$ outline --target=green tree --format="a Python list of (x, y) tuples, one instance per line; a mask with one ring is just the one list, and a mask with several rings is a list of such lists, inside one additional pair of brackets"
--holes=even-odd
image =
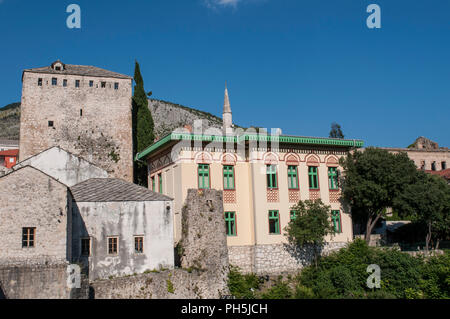
[(343, 139), (344, 138), (344, 134), (343, 133), (340, 125), (334, 122), (333, 122), (331, 126), (331, 130), (329, 134), (329, 137), (332, 138), (339, 138)]
[(435, 237), (437, 241), (437, 249), (439, 246), (439, 240), (444, 239), (448, 236), (450, 225), (450, 187), (443, 178), (419, 171), (417, 180), (413, 183), (408, 185), (405, 189), (395, 200), (394, 204), (396, 208), (401, 214), (405, 214), (413, 217), (414, 221), (426, 225), (426, 249), (428, 252), (431, 239)]
[(361, 152), (357, 151), (351, 153), (345, 158), (341, 158), (341, 164), (345, 171), (341, 181), (343, 197), (352, 207), (352, 218), (356, 223), (366, 224), (365, 239), (368, 244), (370, 241), (370, 236), (374, 227), (385, 212), (388, 207), (392, 207), (394, 199), (403, 192), (406, 186), (414, 182), (417, 178), (417, 170), (413, 161), (411, 161), (405, 153), (392, 154), (385, 150), (373, 148), (368, 148)]
[[(147, 95), (144, 88), (144, 82), (140, 70), (139, 64), (136, 60), (135, 65), (134, 82), (135, 80), (134, 93), (132, 100), (133, 128), (133, 151), (134, 157), (138, 153), (144, 150), (153, 143), (155, 138), (154, 133), (154, 123), (148, 104)], [(139, 185), (147, 187), (148, 186), (147, 163), (140, 161), (135, 161), (134, 170), (134, 182)]]
[(330, 220), (331, 212), (331, 207), (324, 205), (320, 199), (315, 201), (308, 200), (299, 202), (298, 204), (292, 207), (291, 211), (295, 213), (296, 218), (289, 223), (285, 228), (288, 239), (291, 244), (299, 246), (310, 245), (313, 247), (315, 265), (317, 265), (319, 254), (319, 250), (325, 243), (325, 237), (330, 234), (335, 235), (335, 230)]

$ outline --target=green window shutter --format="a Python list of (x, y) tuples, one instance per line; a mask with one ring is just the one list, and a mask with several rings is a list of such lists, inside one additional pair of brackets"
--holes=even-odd
[(163, 193), (163, 187), (162, 174), (158, 174), (159, 188), (159, 193)]
[(291, 211), (290, 214), (290, 220), (293, 221), (296, 219), (297, 215), (296, 211)]
[(288, 166), (288, 188), (291, 189), (297, 189), (299, 188), (298, 181), (298, 171), (297, 166)]
[(224, 189), (235, 189), (234, 170), (234, 166), (225, 166), (223, 167), (224, 183)]
[(155, 177), (154, 176), (151, 178), (152, 184), (152, 191), (156, 191), (155, 181)]
[(207, 164), (200, 164), (198, 167), (198, 184), (199, 189), (209, 189), (209, 165)]
[(315, 166), (309, 166), (308, 168), (309, 184), (309, 188), (312, 189), (317, 189), (319, 188), (318, 181), (318, 176), (317, 167)]
[(279, 212), (275, 210), (271, 211), (269, 211), (269, 233), (272, 234), (280, 234), (280, 229)]
[(331, 216), (334, 229), (337, 233), (342, 233), (341, 215), (339, 210), (334, 210), (331, 212)]
[(267, 188), (272, 189), (277, 188), (277, 169), (276, 165), (267, 165), (266, 173), (267, 177)]
[(225, 218), (226, 232), (227, 236), (235, 236), (237, 235), (236, 226), (236, 216), (235, 212), (225, 212)]
[(338, 168), (333, 167), (329, 167), (328, 169), (329, 185), (329, 189), (334, 190), (338, 189), (337, 169)]

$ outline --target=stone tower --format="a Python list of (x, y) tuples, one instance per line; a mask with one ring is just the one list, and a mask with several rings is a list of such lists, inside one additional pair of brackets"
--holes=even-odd
[(224, 134), (228, 135), (233, 133), (232, 114), (229, 98), (228, 94), (227, 85), (225, 85), (225, 95), (224, 99), (223, 118), (223, 128)]
[(128, 76), (91, 66), (85, 66), (64, 64), (59, 60), (46, 67), (24, 70), (22, 78), (23, 86), (22, 90), (20, 132), (20, 161), (43, 151), (53, 146), (58, 146), (95, 164), (108, 171), (110, 176), (123, 179), (129, 182), (133, 182), (132, 129), (132, 78)]

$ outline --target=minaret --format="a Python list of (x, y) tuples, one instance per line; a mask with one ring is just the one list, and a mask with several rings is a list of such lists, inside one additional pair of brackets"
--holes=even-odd
[(232, 113), (229, 100), (228, 92), (226, 82), (225, 85), (225, 95), (224, 99), (223, 118), (223, 130), (226, 135), (233, 134)]

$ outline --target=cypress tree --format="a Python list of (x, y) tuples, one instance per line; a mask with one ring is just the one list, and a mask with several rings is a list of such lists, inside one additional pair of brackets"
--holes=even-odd
[[(135, 65), (134, 82), (135, 80), (134, 93), (132, 100), (133, 128), (133, 147), (134, 157), (138, 153), (143, 151), (154, 142), (154, 123), (148, 104), (147, 95), (144, 88), (144, 82), (140, 70), (139, 64), (136, 60)], [(139, 161), (134, 161), (134, 182), (139, 185), (148, 187), (147, 167), (146, 163)]]

